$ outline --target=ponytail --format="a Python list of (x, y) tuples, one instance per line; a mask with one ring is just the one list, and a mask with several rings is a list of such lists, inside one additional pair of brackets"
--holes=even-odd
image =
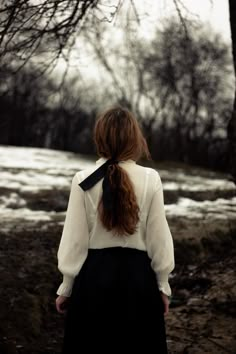
[(132, 183), (126, 171), (122, 167), (117, 164), (113, 164), (108, 167), (106, 179), (107, 177), (109, 180), (109, 184), (110, 190), (108, 195), (109, 201), (108, 199), (109, 205), (104, 205), (104, 201), (102, 197), (98, 209), (100, 218), (105, 228), (109, 231), (113, 230), (114, 233), (118, 236), (129, 235), (134, 233), (137, 228), (137, 224), (139, 220), (139, 207), (136, 200), (136, 197)]
[[(119, 106), (110, 109), (100, 115), (95, 125), (94, 134), (94, 139), (96, 146), (98, 155), (110, 159), (112, 158), (119, 161), (124, 161), (130, 159), (137, 160), (145, 155), (149, 160), (150, 156), (147, 144), (137, 121), (133, 114), (126, 109)], [(139, 208), (133, 186), (127, 172), (117, 163), (112, 163), (108, 168), (104, 180), (107, 178), (109, 183), (103, 183), (103, 189), (105, 192), (98, 206), (98, 210), (101, 221), (104, 227), (109, 231), (113, 230), (114, 233), (119, 236), (130, 235), (136, 231), (137, 224), (139, 220)]]

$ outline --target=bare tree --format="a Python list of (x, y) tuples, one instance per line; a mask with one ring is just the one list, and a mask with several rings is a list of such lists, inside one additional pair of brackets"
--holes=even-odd
[[(232, 51), (233, 59), (235, 74), (234, 73), (235, 81), (235, 95), (233, 108), (231, 117), (228, 122), (228, 126), (227, 129), (229, 142), (230, 146), (229, 153), (230, 164), (229, 171), (231, 173), (233, 182), (236, 184), (236, 20), (235, 22), (236, 14), (236, 4), (234, 0), (229, 0), (229, 16), (231, 32), (232, 44)], [(182, 0), (173, 0), (177, 12), (181, 23), (187, 36), (188, 29), (185, 18), (183, 16), (181, 9), (183, 6)], [(214, 0), (209, 0), (213, 6)]]
[[(229, 121), (228, 126), (228, 136), (230, 143), (230, 171), (232, 175), (234, 183), (236, 184), (236, 84), (235, 87), (235, 93), (233, 110), (231, 118)], [(235, 82), (236, 80), (236, 20), (235, 22), (236, 14), (236, 5), (235, 1), (231, 0), (229, 0), (230, 18), (231, 33), (232, 41), (232, 47), (233, 59), (235, 74)]]
[(0, 58), (14, 59), (15, 64), (23, 66), (30, 60), (35, 60), (39, 61), (39, 57), (43, 55), (43, 61), (40, 62), (45, 70), (56, 62), (59, 57), (63, 57), (67, 61), (79, 32), (87, 20), (88, 15), (98, 17), (102, 20), (109, 21), (114, 17), (120, 6), (120, 1), (117, 0), (116, 4), (112, 6), (104, 5), (97, 0), (2, 0), (0, 8)]
[[(132, 28), (128, 28), (121, 23), (119, 29), (123, 28), (122, 39), (121, 43), (111, 43), (112, 33), (107, 34), (107, 26), (97, 23), (93, 30), (85, 34), (86, 42), (90, 44), (97, 58), (98, 72), (104, 72), (99, 92), (104, 92), (104, 102), (108, 103), (112, 101), (123, 102), (133, 110), (141, 121), (150, 147), (152, 147), (157, 126), (162, 135), (161, 141), (167, 145), (158, 151), (168, 150), (169, 135), (171, 130), (173, 146), (179, 146), (174, 150), (182, 161), (190, 162), (194, 153), (193, 144), (200, 146), (206, 157), (208, 148), (216, 154), (213, 147), (225, 145), (226, 126), (230, 111), (230, 102), (232, 102), (232, 84), (231, 80), (232, 70), (229, 47), (216, 35), (211, 40), (205, 32), (193, 32), (188, 25), (188, 39), (182, 26), (175, 19), (165, 24), (162, 31), (158, 30), (154, 39), (151, 43), (133, 35)], [(223, 157), (222, 151), (219, 151), (219, 169), (227, 166), (227, 156)], [(198, 157), (196, 151), (195, 158), (201, 164), (205, 158)], [(159, 154), (156, 158), (161, 158)]]

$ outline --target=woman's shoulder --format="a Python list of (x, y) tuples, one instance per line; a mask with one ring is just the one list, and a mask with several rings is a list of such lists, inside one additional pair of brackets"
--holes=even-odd
[(74, 178), (79, 182), (80, 182), (88, 176), (97, 169), (98, 166), (92, 166), (94, 167), (90, 167), (82, 170), (77, 171), (74, 175)]
[(142, 185), (147, 194), (151, 196), (154, 192), (160, 188), (161, 184), (161, 178), (158, 170), (155, 169), (151, 167), (142, 166), (137, 164), (135, 168), (132, 172), (132, 178), (136, 185)]
[(149, 176), (149, 178), (153, 179), (153, 181), (158, 181), (160, 180), (160, 176), (159, 171), (151, 167), (148, 167), (136, 164), (138, 165), (136, 165), (139, 171)]

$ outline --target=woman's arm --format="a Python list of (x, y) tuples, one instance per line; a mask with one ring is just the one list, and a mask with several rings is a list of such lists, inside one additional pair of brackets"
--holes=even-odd
[(57, 294), (69, 297), (71, 293), (75, 276), (78, 274), (88, 254), (89, 240), (89, 235), (84, 198), (84, 191), (80, 188), (79, 183), (78, 173), (76, 173), (72, 180), (71, 188), (64, 226), (57, 254), (59, 271), (63, 274), (63, 281), (57, 291)]
[(147, 220), (147, 232), (146, 236), (147, 250), (148, 254), (151, 259), (151, 265), (157, 276), (157, 280), (159, 289), (161, 291), (168, 296), (171, 296), (171, 289), (168, 281), (169, 275), (173, 270), (175, 266), (174, 251), (173, 241), (172, 237), (167, 221), (165, 213), (163, 191), (162, 182), (158, 172), (156, 172), (156, 179), (155, 190), (153, 195)]

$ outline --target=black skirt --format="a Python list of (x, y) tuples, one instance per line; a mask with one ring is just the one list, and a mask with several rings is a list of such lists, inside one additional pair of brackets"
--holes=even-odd
[(75, 279), (68, 305), (65, 321), (63, 349), (62, 354), (107, 353), (134, 353), (138, 352), (167, 354), (167, 348), (164, 315), (164, 307), (157, 284), (155, 274), (150, 265), (151, 261), (146, 252), (131, 248), (112, 247), (101, 249), (89, 249), (87, 258), (81, 270)]

